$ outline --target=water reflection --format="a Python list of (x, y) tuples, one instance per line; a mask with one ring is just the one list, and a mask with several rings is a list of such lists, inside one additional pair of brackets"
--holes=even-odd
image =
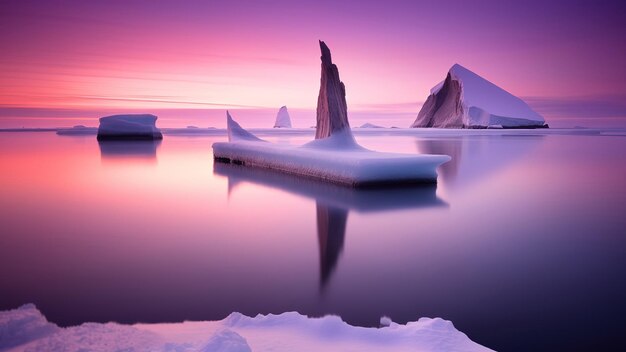
[(253, 168), (231, 164), (214, 162), (214, 174), (228, 177), (228, 189), (229, 195), (241, 182), (248, 182), (285, 191), (310, 198), (315, 199), (317, 212), (317, 230), (320, 256), (320, 290), (325, 288), (336, 267), (344, 246), (347, 219), (350, 211), (354, 211), (362, 213), (404, 209), (434, 207), (439, 206), (444, 207), (448, 205), (436, 196), (436, 185), (420, 185), (407, 187), (364, 189), (354, 189), (300, 177), (265, 169)]
[(441, 165), (438, 170), (439, 176), (447, 183), (454, 183), (454, 182), (459, 171), (459, 166), (462, 156), (463, 140), (459, 138), (454, 139), (432, 139), (418, 140), (417, 142), (418, 150), (426, 154), (438, 154), (449, 155), (452, 159), (448, 162)]
[[(416, 146), (419, 153), (432, 154), (445, 154), (453, 157), (450, 161), (440, 166), (438, 172), (443, 182), (446, 187), (464, 186), (482, 179), (490, 174), (501, 170), (526, 156), (538, 146), (543, 140), (544, 136), (538, 135), (503, 135), (499, 136), (470, 136), (430, 139), (420, 139), (416, 141)], [(500, 138), (503, 143), (496, 143)], [(495, 144), (499, 148), (493, 148)]]
[(320, 287), (324, 288), (328, 282), (329, 278), (336, 266), (340, 255), (343, 249), (348, 212), (348, 209), (329, 206), (318, 202), (316, 206), (317, 214), (317, 227), (319, 247), (320, 263)]
[(159, 148), (161, 141), (157, 140), (158, 141), (98, 141), (98, 143), (101, 155), (101, 160), (115, 160), (126, 159), (139, 160), (151, 162), (156, 162), (157, 149)]

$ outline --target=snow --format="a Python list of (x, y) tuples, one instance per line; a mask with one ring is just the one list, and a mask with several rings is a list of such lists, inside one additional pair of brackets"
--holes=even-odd
[(16, 346), (41, 338), (59, 331), (57, 326), (48, 322), (44, 316), (39, 312), (33, 304), (27, 304), (13, 310), (5, 311), (0, 312), (0, 350)]
[[(458, 64), (454, 64), (449, 71), (451, 79), (460, 83), (461, 91), (460, 101), (463, 126), (474, 127), (501, 126), (505, 127), (534, 126), (541, 126), (545, 125), (545, 119), (531, 108), (522, 100), (464, 67)], [(445, 79), (430, 90), (431, 98), (442, 90), (445, 83)], [(445, 99), (454, 99), (455, 95), (448, 95)], [(437, 106), (442, 106), (444, 102), (438, 102)], [(435, 121), (434, 126), (439, 126)], [(427, 126), (415, 126), (419, 127), (429, 127)]]
[(397, 183), (435, 183), (437, 178), (436, 168), (451, 159), (448, 155), (419, 155), (376, 152), (364, 148), (357, 144), (349, 128), (343, 129), (326, 138), (317, 139), (300, 146), (281, 145), (273, 144), (258, 138), (241, 127), (227, 112), (227, 121), (229, 142), (213, 143), (214, 158), (218, 161), (271, 169), (355, 187)]
[(131, 114), (127, 115), (113, 115), (100, 118), (100, 124), (98, 130), (98, 140), (119, 139), (129, 139), (127, 140), (142, 139), (146, 140), (162, 139), (161, 131), (155, 125), (158, 116), (148, 114)]
[(92, 135), (97, 133), (97, 128), (93, 127), (87, 127), (83, 125), (76, 125), (70, 128), (61, 128), (57, 129), (56, 133), (59, 135)]
[(386, 326), (379, 328), (354, 327), (344, 322), (337, 316), (327, 316), (319, 318), (310, 318), (295, 312), (248, 317), (239, 313), (233, 313), (225, 319), (217, 321), (125, 325), (114, 323), (87, 323), (62, 329), (48, 322), (32, 303), (13, 310), (0, 312), (0, 348), (10, 352), (53, 351), (175, 351), (198, 352), (301, 351), (452, 351), (483, 352), (491, 350), (472, 341), (464, 334), (456, 329), (451, 322), (438, 318), (424, 318), (405, 324), (398, 324), (384, 316)]
[(286, 106), (282, 106), (277, 114), (276, 120), (274, 126), (274, 128), (291, 128), (292, 126), (290, 117)]
[(462, 102), (466, 108), (467, 120), (470, 126), (476, 125), (481, 126), (498, 125), (507, 126), (517, 124), (511, 119), (517, 119), (526, 120), (541, 124), (545, 124), (545, 119), (540, 115), (529, 107), (524, 101), (460, 65), (456, 63), (449, 71), (453, 79), (457, 80), (461, 82), (462, 92)]

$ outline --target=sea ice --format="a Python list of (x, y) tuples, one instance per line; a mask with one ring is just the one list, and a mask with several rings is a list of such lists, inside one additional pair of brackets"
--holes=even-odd
[(340, 81), (337, 67), (332, 63), (330, 49), (320, 40), (322, 67), (320, 90), (318, 98), (316, 139), (301, 146), (289, 146), (273, 144), (260, 139), (244, 129), (227, 113), (227, 126), (229, 141), (213, 144), (214, 159), (218, 161), (271, 169), (355, 187), (389, 184), (414, 183), (434, 183), (437, 178), (436, 168), (451, 159), (447, 155), (418, 155), (375, 152), (362, 147), (355, 141), (348, 123), (344, 84)]
[(277, 114), (276, 120), (274, 126), (274, 128), (291, 128), (292, 126), (290, 116), (289, 114), (286, 106), (282, 106)]
[(16, 309), (0, 312), (0, 351), (32, 341), (54, 333), (60, 330), (55, 324), (49, 323), (39, 310), (32, 304), (26, 304)]
[(432, 88), (430, 94), (411, 127), (471, 128), (533, 128), (548, 127), (543, 117), (532, 109), (522, 100), (460, 65), (456, 63), (449, 71), (445, 80)]
[(149, 114), (130, 114), (128, 115), (115, 115), (103, 117), (99, 119), (100, 123), (97, 136), (97, 140), (153, 140), (162, 139), (161, 131), (155, 126), (157, 116)]
[(417, 155), (375, 152), (364, 148), (357, 144), (348, 128), (329, 137), (315, 140), (300, 146), (293, 146), (269, 143), (255, 136), (241, 127), (227, 114), (229, 142), (213, 143), (214, 156), (217, 161), (271, 169), (355, 187), (402, 183), (434, 183), (437, 178), (436, 168), (451, 159), (447, 155)]
[(394, 323), (388, 318), (384, 318), (388, 326), (377, 328), (353, 327), (336, 316), (312, 318), (293, 312), (276, 315), (271, 314), (248, 317), (239, 313), (233, 313), (223, 320), (219, 321), (124, 325), (115, 323), (90, 323), (64, 328), (60, 328), (50, 322), (31, 304), (12, 310), (0, 312), (0, 348), (6, 352), (65, 351), (88, 351), (97, 352), (112, 351), (161, 352), (170, 351), (203, 352), (323, 351), (452, 351), (485, 352), (491, 350), (474, 342), (466, 335), (456, 329), (451, 322), (438, 318), (422, 318), (415, 322), (409, 322), (405, 325)]

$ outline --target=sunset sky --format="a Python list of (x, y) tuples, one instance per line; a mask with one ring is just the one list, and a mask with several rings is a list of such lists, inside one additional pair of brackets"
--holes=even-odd
[(279, 106), (287, 105), (295, 117), (295, 127), (307, 127), (313, 123), (320, 71), (318, 38), (328, 43), (346, 86), (349, 111), (353, 116), (410, 125), (431, 87), (441, 81), (452, 64), (461, 64), (525, 100), (549, 121), (566, 117), (587, 118), (626, 118), (626, 6), (619, 1), (377, 1), (26, 1), (0, 1), (0, 127), (29, 126), (53, 126), (79, 124), (98, 125), (95, 119), (105, 113), (138, 111), (158, 114), (164, 126), (209, 125), (221, 127), (225, 109), (235, 110), (250, 126), (269, 126)]

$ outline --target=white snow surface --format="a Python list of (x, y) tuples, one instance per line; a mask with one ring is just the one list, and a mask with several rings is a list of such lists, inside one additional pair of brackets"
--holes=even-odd
[[(202, 352), (299, 351), (303, 352), (316, 351), (439, 351), (482, 352), (491, 350), (472, 341), (464, 334), (456, 329), (451, 322), (438, 318), (423, 318), (403, 325), (392, 322), (389, 318), (388, 325), (380, 328), (368, 328), (351, 326), (336, 316), (327, 316), (319, 318), (310, 318), (295, 312), (248, 317), (239, 313), (233, 313), (223, 320), (217, 321), (125, 325), (114, 323), (87, 323), (77, 326), (62, 328), (48, 322), (32, 303), (13, 310), (0, 312), (0, 350), (13, 352), (56, 351), (79, 351), (102, 352), (107, 351), (163, 352), (167, 351)], [(43, 326), (46, 333), (40, 332)]]
[(227, 121), (229, 142), (219, 142), (213, 144), (214, 157), (221, 160), (252, 166), (273, 169), (288, 173), (319, 179), (350, 186), (357, 186), (401, 182), (436, 182), (437, 176), (436, 168), (451, 159), (446, 155), (420, 155), (376, 152), (362, 147), (355, 141), (350, 129), (345, 129), (326, 138), (314, 140), (301, 146), (296, 146), (273, 144), (258, 138), (241, 127), (227, 112)]
[[(528, 124), (533, 125), (543, 125), (545, 121), (544, 117), (537, 113), (522, 100), (459, 64), (454, 64), (449, 71), (452, 79), (460, 82), (462, 89), (462, 96), (461, 98), (464, 109), (465, 116), (462, 117), (468, 126), (489, 126), (493, 125), (512, 126)], [(431, 94), (435, 94), (443, 87), (443, 81), (431, 89)]]
[(282, 106), (279, 110), (277, 114), (276, 120), (274, 126), (274, 128), (291, 128), (292, 126), (290, 116), (289, 114), (286, 106)]

